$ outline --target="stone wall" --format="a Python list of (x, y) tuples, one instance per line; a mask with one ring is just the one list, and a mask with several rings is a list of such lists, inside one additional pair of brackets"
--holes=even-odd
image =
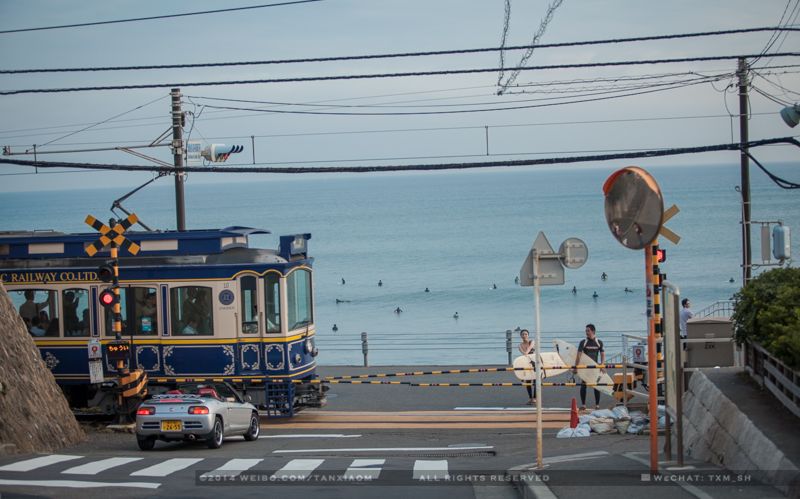
[(14, 453), (51, 452), (84, 440), (86, 436), (71, 411), (51, 372), (45, 365), (33, 340), (3, 287), (0, 283), (0, 453)]
[(773, 485), (786, 494), (795, 493), (796, 484), (788, 485), (799, 470), (770, 439), (766, 437), (738, 407), (725, 396), (719, 388), (700, 371), (693, 373), (683, 400), (683, 422), (685, 453), (693, 458), (722, 466), (734, 472), (745, 471), (759, 481)]

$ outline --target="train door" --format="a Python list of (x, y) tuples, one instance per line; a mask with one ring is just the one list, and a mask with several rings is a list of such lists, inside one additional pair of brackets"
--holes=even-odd
[(259, 289), (257, 277), (252, 275), (246, 275), (239, 278), (240, 306), (237, 316), (239, 317), (237, 328), (239, 338), (261, 338), (263, 335), (263, 331), (260, 308)]

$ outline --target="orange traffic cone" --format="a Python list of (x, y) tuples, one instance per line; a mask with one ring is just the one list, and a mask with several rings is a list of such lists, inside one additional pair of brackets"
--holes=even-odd
[(570, 428), (576, 428), (579, 423), (579, 417), (578, 412), (577, 403), (575, 398), (573, 398), (570, 413)]

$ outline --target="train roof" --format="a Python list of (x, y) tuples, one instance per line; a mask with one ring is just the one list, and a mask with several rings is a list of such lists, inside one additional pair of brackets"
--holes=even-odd
[[(124, 237), (140, 246), (139, 256), (169, 256), (216, 255), (236, 248), (249, 248), (248, 236), (255, 234), (270, 234), (269, 230), (237, 226), (231, 226), (220, 229), (209, 229), (178, 231), (130, 231), (124, 233)], [(99, 232), (87, 233), (66, 233), (54, 231), (0, 231), (0, 260), (24, 259), (87, 258), (86, 247), (97, 241), (100, 236)], [(310, 239), (310, 234), (299, 234), (288, 236), (281, 236), (278, 254), (288, 260), (306, 256), (306, 240)], [(110, 250), (106, 247), (94, 256), (108, 258)], [(127, 256), (125, 251), (121, 250), (120, 254)]]

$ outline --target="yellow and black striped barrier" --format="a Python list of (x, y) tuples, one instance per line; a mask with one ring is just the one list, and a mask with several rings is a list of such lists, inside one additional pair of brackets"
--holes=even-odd
[[(456, 374), (482, 373), (497, 372), (528, 371), (532, 368), (497, 367), (499, 368), (478, 368), (447, 370), (420, 371), (370, 374), (333, 376), (327, 376), (321, 379), (332, 381), (332, 380), (366, 379), (370, 378), (401, 377), (431, 375)], [(548, 370), (555, 369), (592, 369), (596, 368), (609, 369), (620, 369), (625, 366), (622, 364), (594, 364), (592, 365), (552, 366), (547, 367)]]
[(144, 397), (147, 393), (147, 387), (148, 377), (144, 370), (138, 369), (120, 377), (119, 391), (124, 399), (135, 397)]
[[(402, 385), (414, 387), (503, 387), (530, 386), (531, 382), (506, 382), (484, 383), (417, 383), (406, 381), (381, 381), (359, 380), (340, 380), (315, 379), (311, 380), (274, 380), (274, 382), (281, 383), (289, 383), (300, 384), (304, 383), (317, 384), (343, 384), (366, 385)], [(584, 383), (578, 382), (544, 382), (541, 386), (548, 387), (571, 387), (580, 386)], [(586, 386), (616, 386), (612, 383), (586, 383)]]

